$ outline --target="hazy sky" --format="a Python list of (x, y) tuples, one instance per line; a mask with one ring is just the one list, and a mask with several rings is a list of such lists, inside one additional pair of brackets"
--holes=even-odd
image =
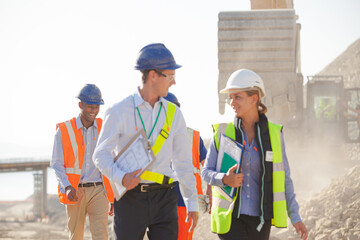
[[(162, 42), (171, 50), (177, 62), (184, 66), (176, 72), (176, 85), (169, 89), (179, 98), (186, 121), (189, 126), (200, 131), (203, 137), (211, 137), (211, 123), (232, 120), (232, 114), (228, 108), (226, 116), (218, 116), (217, 81), (218, 77), (217, 60), (217, 30), (218, 12), (225, 11), (250, 10), (250, 1), (235, 0), (213, 1), (198, 0), (194, 1), (185, 0), (179, 1), (161, 0), (105, 1), (0, 0), (0, 101), (4, 107), (0, 123), (0, 158), (8, 157), (37, 156), (50, 157), (51, 153), (56, 124), (77, 115), (79, 111), (75, 96), (85, 83), (94, 83), (101, 89), (105, 103), (98, 116), (103, 117), (106, 108), (135, 91), (136, 86), (140, 85), (140, 74), (133, 69), (137, 54), (144, 45), (156, 42)], [(302, 71), (304, 76), (316, 74), (360, 37), (360, 0), (326, 0), (294, 0), (295, 10), (301, 24), (301, 45)], [(19, 199), (26, 197), (32, 193), (32, 174), (28, 173), (21, 175), (29, 185)], [(0, 199), (17, 199), (19, 194), (5, 195), (8, 189), (0, 189)], [(17, 174), (0, 174), (0, 181), (11, 179), (18, 180)], [(56, 193), (56, 182), (53, 175), (50, 175), (49, 191)]]

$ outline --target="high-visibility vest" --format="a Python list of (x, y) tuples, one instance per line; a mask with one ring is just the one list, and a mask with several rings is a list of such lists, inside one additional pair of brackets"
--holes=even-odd
[[(155, 156), (158, 154), (162, 147), (166, 139), (168, 138), (169, 134), (175, 114), (176, 110), (176, 105), (170, 102), (169, 101), (167, 106), (166, 113), (166, 119), (160, 133), (156, 139), (154, 145), (152, 146), (152, 150)], [(144, 180), (151, 181), (160, 184), (169, 184), (173, 182), (173, 179), (166, 176), (162, 174), (146, 170), (141, 174), (140, 178)]]
[(192, 150), (192, 156), (194, 169), (194, 173), (196, 180), (197, 193), (202, 195), (203, 194), (202, 187), (201, 179), (200, 172), (201, 174), (200, 167), (200, 152), (199, 148), (200, 142), (200, 136), (199, 132), (190, 128), (187, 128), (187, 130), (190, 142), (191, 142)]
[[(283, 126), (274, 124), (269, 121), (268, 124), (271, 146), (273, 154), (273, 171), (272, 175), (273, 185), (273, 213), (272, 224), (277, 227), (287, 227), (287, 211), (285, 193), (285, 173), (282, 155), (282, 145), (280, 132)], [(220, 234), (227, 233), (230, 229), (231, 226), (232, 212), (234, 208), (235, 202), (238, 196), (239, 188), (238, 188), (235, 196), (232, 200), (228, 196), (222, 195), (222, 192), (217, 191), (215, 187), (212, 187), (212, 198), (211, 221), (211, 231)], [(217, 150), (219, 149), (219, 140), (222, 133), (236, 141), (235, 127), (233, 123), (229, 123), (227, 124), (219, 124), (213, 125), (214, 131), (214, 139)], [(258, 226), (262, 227), (263, 222)], [(259, 217), (263, 219), (263, 216)]]
[[(77, 190), (81, 175), (82, 168), (84, 157), (85, 151), (85, 147), (83, 143), (83, 137), (81, 129), (78, 129), (76, 125), (76, 118), (58, 124), (57, 126), (60, 130), (62, 138), (63, 151), (64, 157), (64, 165), (66, 174), (71, 185), (73, 187)], [(114, 194), (111, 187), (109, 180), (103, 175), (103, 182), (105, 189), (106, 195), (109, 201), (112, 202), (114, 201)], [(75, 204), (75, 202), (69, 201), (65, 193), (61, 193), (59, 186), (58, 188), (58, 193), (59, 199), (62, 204)], [(101, 129), (102, 123), (102, 119), (98, 118), (96, 120), (98, 132), (99, 133)]]

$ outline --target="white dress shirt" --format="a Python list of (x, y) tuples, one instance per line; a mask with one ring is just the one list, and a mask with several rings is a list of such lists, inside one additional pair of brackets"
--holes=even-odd
[[(126, 172), (124, 172), (114, 166), (114, 158), (136, 133), (136, 125), (140, 131), (143, 127), (138, 113), (136, 107), (139, 109), (145, 128), (147, 135), (149, 135), (156, 121), (161, 104), (163, 105), (156, 125), (152, 134), (149, 139), (152, 146), (153, 145), (161, 130), (166, 120), (166, 112), (168, 101), (161, 97), (155, 104), (154, 108), (141, 97), (138, 89), (134, 94), (115, 104), (110, 108), (106, 112), (103, 125), (93, 157), (94, 163), (100, 170), (114, 184), (118, 186), (122, 186), (122, 180)], [(169, 134), (157, 156), (155, 162), (147, 170), (165, 175), (179, 181), (180, 189), (187, 207), (188, 211), (198, 211), (197, 200), (196, 182), (193, 171), (191, 143), (188, 138), (185, 121), (179, 108), (177, 108), (175, 114)], [(141, 180), (143, 184), (149, 181)]]
[[(86, 129), (83, 125), (79, 115), (76, 119), (76, 125), (77, 129), (81, 129), (83, 137), (83, 142), (85, 146), (85, 151), (81, 174), (80, 183), (95, 182), (102, 182), (102, 176), (99, 170), (95, 166), (92, 160), (92, 155), (94, 151), (98, 137), (98, 130), (97, 125), (95, 120), (93, 125)], [(68, 179), (68, 177), (65, 172), (64, 163), (64, 155), (63, 151), (62, 138), (60, 128), (58, 128), (55, 135), (53, 150), (52, 158), (50, 164), (50, 168), (54, 169), (56, 177), (58, 181), (60, 190), (63, 193), (65, 193), (65, 188), (71, 184)]]

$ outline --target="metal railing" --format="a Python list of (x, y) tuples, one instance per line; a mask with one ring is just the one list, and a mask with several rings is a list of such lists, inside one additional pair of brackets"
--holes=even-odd
[(8, 158), (6, 159), (0, 159), (0, 165), (2, 164), (21, 163), (38, 162), (48, 162), (50, 161), (49, 158)]

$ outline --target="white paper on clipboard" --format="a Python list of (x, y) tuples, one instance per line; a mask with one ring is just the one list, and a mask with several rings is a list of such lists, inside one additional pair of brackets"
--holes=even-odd
[[(151, 147), (148, 147), (148, 141), (145, 133), (143, 129), (135, 134), (129, 142), (119, 153), (114, 159), (115, 167), (120, 169), (122, 171), (128, 173), (132, 172), (141, 168), (143, 170), (136, 176), (140, 176), (149, 166), (155, 159), (155, 157)], [(110, 182), (115, 196), (116, 200), (118, 200), (125, 194), (127, 190), (124, 186), (115, 185), (114, 183)]]
[[(242, 158), (243, 148), (244, 146), (223, 134), (221, 134), (220, 139), (218, 156), (217, 160), (216, 171), (225, 173), (229, 170), (228, 169), (237, 164), (237, 168), (235, 172), (235, 173), (239, 173), (240, 171)], [(223, 192), (222, 196), (226, 197), (227, 194), (230, 199), (231, 199), (235, 196), (236, 192), (236, 188), (228, 186), (224, 186), (226, 187), (217, 187), (217, 191), (219, 192)], [(226, 153), (226, 158), (225, 156)]]
[[(219, 149), (217, 161), (216, 171), (220, 172), (220, 170), (222, 165), (222, 161), (224, 154), (225, 153), (226, 153), (234, 159), (240, 163), (241, 163), (242, 152), (243, 150), (243, 145), (239, 143), (236, 142), (230, 138), (223, 134), (221, 134), (219, 146)], [(238, 168), (240, 169), (240, 164), (239, 164)]]

